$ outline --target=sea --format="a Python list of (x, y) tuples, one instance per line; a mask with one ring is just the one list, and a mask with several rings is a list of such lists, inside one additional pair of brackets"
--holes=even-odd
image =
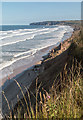
[[(35, 26), (29, 25), (2, 25), (4, 26), (0, 26), (0, 72), (2, 73), (2, 77), (0, 74), (0, 79), (2, 79), (8, 76), (9, 75), (14, 73), (14, 70), (19, 69), (24, 66), (28, 66), (32, 65), (38, 61), (41, 60), (43, 55), (47, 54), (52, 47), (58, 45), (58, 44), (66, 39), (67, 39), (72, 35), (73, 29), (72, 27), (68, 26), (63, 26), (57, 25), (49, 26), (37, 25), (39, 26), (33, 25)], [(49, 48), (42, 52), (42, 48), (43, 49), (48, 47)]]

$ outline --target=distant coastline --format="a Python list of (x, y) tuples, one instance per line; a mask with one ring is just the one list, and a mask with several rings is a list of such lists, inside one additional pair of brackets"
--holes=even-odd
[(81, 23), (81, 20), (67, 20), (65, 21), (49, 21), (37, 22), (30, 23), (30, 25), (68, 25), (72, 26), (73, 25), (77, 25)]

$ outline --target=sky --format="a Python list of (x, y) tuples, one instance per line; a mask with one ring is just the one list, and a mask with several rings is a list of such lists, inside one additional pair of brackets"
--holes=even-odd
[(3, 2), (2, 5), (2, 24), (5, 25), (25, 25), (23, 24), (27, 25), (33, 22), (48, 21), (65, 20), (77, 20), (81, 19), (81, 3), (79, 2)]
[(82, 0), (0, 0), (3, 2), (82, 2)]

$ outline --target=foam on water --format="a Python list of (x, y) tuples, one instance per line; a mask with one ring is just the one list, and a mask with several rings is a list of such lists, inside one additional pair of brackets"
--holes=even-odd
[[(4, 37), (1, 37), (0, 39), (3, 41), (1, 45), (0, 46), (6, 46), (4, 45), (14, 44), (18, 42), (29, 40), (34, 38), (34, 36), (39, 35), (46, 34), (52, 32), (56, 30), (58, 30), (58, 28), (52, 28), (50, 31), (49, 28), (46, 29), (44, 30), (45, 29), (41, 30), (36, 30), (36, 32), (35, 32), (21, 33), (17, 34)], [(11, 43), (11, 39), (14, 41), (12, 42)], [(13, 37), (11, 38), (9, 37)], [(8, 42), (9, 40), (10, 42)], [(25, 37), (25, 35), (26, 35), (26, 36)], [(8, 38), (10, 39), (7, 39)], [(14, 39), (15, 40), (13, 40), (13, 39)]]
[(33, 35), (31, 36), (26, 39), (19, 40), (14, 42), (4, 43), (1, 44), (3, 45), (0, 45), (1, 46), (4, 46), (13, 44), (24, 41), (31, 39), (33, 39), (35, 35)]
[[(0, 40), (3, 39), (12, 37), (16, 36), (20, 36), (23, 35), (36, 33), (48, 30), (50, 29), (48, 28), (44, 29), (38, 30), (37, 29), (30, 31), (32, 30), (27, 30), (25, 29), (20, 31), (18, 30), (10, 31), (4, 32), (4, 30), (1, 34), (2, 38), (1, 36)], [(9, 34), (10, 34), (10, 35), (9, 36)]]
[[(8, 70), (8, 66), (13, 66), (13, 69), (24, 64), (25, 66), (25, 58), (29, 63), (31, 59), (29, 60), (30, 57), (36, 55), (37, 51), (38, 51), (49, 46), (51, 46), (58, 43), (59, 42), (64, 41), (62, 40), (66, 39), (71, 36), (71, 35), (73, 31), (73, 29), (69, 26), (53, 26), (51, 27), (47, 26), (42, 27), (44, 28), (40, 28), (24, 29), (11, 30), (5, 31), (0, 31), (1, 39), (0, 37), (0, 42), (2, 42), (2, 44), (0, 44), (0, 47), (2, 47), (2, 51), (0, 55), (1, 57), (2, 55), (2, 64), (0, 64), (0, 71), (3, 70), (4, 75), (2, 75), (6, 77), (8, 75), (8, 71), (10, 75), (12, 73), (10, 69), (9, 71), (10, 67)], [(16, 64), (17, 62), (18, 64), (18, 65)], [(66, 33), (68, 34), (65, 34)]]

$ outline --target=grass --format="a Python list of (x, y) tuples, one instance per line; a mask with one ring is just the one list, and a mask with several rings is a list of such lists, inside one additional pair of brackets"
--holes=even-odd
[[(68, 65), (66, 64), (62, 73), (59, 74), (60, 78), (60, 84), (57, 84), (57, 87), (55, 87), (55, 84), (50, 88), (49, 93), (44, 89), (42, 87), (42, 93), (40, 90), (40, 84), (39, 87), (37, 83), (38, 79), (36, 81), (36, 95), (34, 95), (35, 99), (35, 103), (36, 103), (34, 107), (32, 107), (30, 97), (30, 92), (25, 88), (29, 99), (28, 103), (27, 100), (23, 92), (21, 87), (17, 81), (15, 79), (15, 81), (19, 88), (23, 96), (24, 100), (26, 104), (23, 105), (22, 101), (20, 99), (20, 107), (18, 104), (18, 107), (16, 113), (12, 113), (15, 115), (11, 115), (10, 107), (9, 107), (10, 115), (9, 117), (7, 116), (8, 119), (15, 118), (26, 118), (28, 119), (33, 118), (38, 119), (36, 118), (42, 119), (46, 118), (50, 119), (51, 118), (82, 118), (83, 112), (83, 102), (82, 104), (83, 96), (83, 79), (81, 75), (81, 72), (82, 68), (80, 64), (76, 61), (75, 60), (72, 64), (71, 68), (68, 69), (67, 67)], [(9, 104), (6, 97), (5, 96), (8, 105), (9, 106)], [(5, 93), (3, 93), (4, 97), (5, 95)], [(23, 108), (21, 107), (24, 106)], [(19, 104), (19, 102), (17, 103)], [(17, 116), (16, 114), (17, 112)]]

